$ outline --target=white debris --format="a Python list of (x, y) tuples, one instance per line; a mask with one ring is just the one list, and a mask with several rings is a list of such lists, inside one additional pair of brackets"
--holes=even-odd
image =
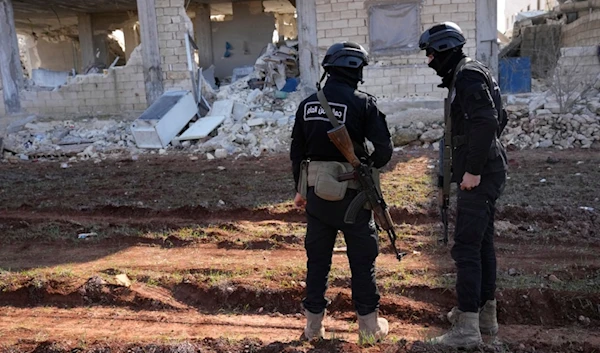
[(222, 159), (222, 158), (226, 158), (228, 155), (228, 153), (226, 149), (222, 149), (222, 148), (220, 149), (216, 149), (215, 152), (215, 158)]
[(255, 118), (247, 121), (247, 125), (251, 127), (263, 125), (265, 125), (265, 119), (261, 118)]

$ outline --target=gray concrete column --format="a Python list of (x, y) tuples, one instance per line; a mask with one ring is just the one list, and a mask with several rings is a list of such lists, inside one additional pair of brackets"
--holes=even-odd
[(319, 79), (320, 68), (318, 54), (317, 31), (316, 6), (315, 0), (303, 0), (297, 2), (297, 14), (298, 30), (300, 71), (302, 84), (310, 90), (313, 88), (316, 90), (315, 85)]
[(138, 36), (134, 27), (136, 22), (129, 22), (124, 25), (123, 29), (125, 45), (125, 50), (126, 61), (129, 61), (131, 54), (135, 48), (139, 45), (139, 40)]
[(476, 0), (476, 38), (477, 42), (476, 49), (476, 58), (490, 68), (496, 78), (498, 78), (498, 52), (499, 50), (497, 40), (497, 0)]
[(198, 46), (198, 50), (200, 67), (207, 68), (211, 66), (214, 63), (213, 52), (212, 31), (210, 5), (206, 4), (201, 4), (196, 7), (196, 16), (193, 23), (195, 31), (195, 36), (194, 40)]
[(145, 81), (145, 85), (147, 104), (150, 105), (156, 101), (164, 92), (163, 77), (159, 44), (156, 9), (156, 0), (137, 0), (137, 4), (140, 26), (142, 50), (143, 68)]
[(92, 18), (91, 14), (81, 13), (83, 14), (78, 14), (78, 26), (80, 47), (82, 58), (81, 66), (83, 71), (87, 69), (87, 68), (95, 63), (94, 43), (93, 36)]
[(21, 112), (20, 91), (23, 87), (23, 73), (21, 64), (17, 37), (14, 19), (14, 13), (11, 0), (0, 0), (0, 74), (2, 78), (3, 93), (6, 113), (12, 114)]

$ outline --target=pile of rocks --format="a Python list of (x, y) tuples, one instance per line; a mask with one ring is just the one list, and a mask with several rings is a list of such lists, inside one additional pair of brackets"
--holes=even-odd
[[(562, 149), (575, 148), (600, 148), (600, 97), (597, 93), (589, 95), (573, 106), (568, 113), (561, 113), (561, 108), (558, 103), (546, 94), (520, 96), (508, 96), (506, 109), (509, 115), (508, 123), (501, 137), (502, 142), (511, 149), (552, 148)], [(443, 123), (441, 119), (435, 122), (411, 122), (405, 126), (391, 127), (393, 141), (395, 146), (415, 145), (427, 148), (431, 146), (435, 149), (439, 148), (439, 140), (443, 137), (444, 131)]]
[(19, 159), (24, 160), (33, 159), (66, 157), (81, 160), (93, 159), (97, 161), (119, 155), (160, 154), (180, 153), (195, 155), (202, 154), (208, 159), (232, 156), (253, 156), (258, 157), (265, 153), (277, 153), (287, 151), (289, 147), (295, 112), (304, 94), (297, 92), (292, 92), (283, 97), (277, 96), (277, 88), (249, 89), (247, 82), (253, 77), (249, 76), (219, 90), (211, 100), (232, 100), (234, 104), (233, 112), (218, 129), (214, 131), (205, 139), (190, 141), (173, 141), (166, 149), (152, 150), (137, 148), (129, 126), (137, 116), (130, 115), (107, 119), (92, 117), (65, 121), (45, 120), (32, 116), (18, 122), (9, 127), (4, 142), (4, 158), (11, 160)]

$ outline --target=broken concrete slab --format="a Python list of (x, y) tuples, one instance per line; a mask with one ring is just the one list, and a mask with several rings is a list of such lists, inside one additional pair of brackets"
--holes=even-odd
[(67, 71), (56, 71), (39, 68), (32, 70), (32, 79), (36, 86), (43, 87), (57, 87), (66, 84), (70, 73)]
[(197, 121), (180, 136), (175, 139), (180, 141), (201, 139), (206, 137), (225, 120), (226, 116), (223, 115), (219, 116), (209, 116), (201, 118)]
[(131, 130), (138, 148), (152, 148), (156, 149), (165, 148), (171, 141), (198, 113), (198, 108), (192, 93), (188, 91), (170, 91), (165, 93), (154, 103), (137, 119), (131, 124)]
[(31, 123), (37, 119), (37, 115), (30, 115), (23, 119), (12, 121), (7, 127), (7, 131), (5, 131), (9, 134), (14, 133), (19, 131), (28, 124)]
[(235, 121), (239, 121), (247, 115), (250, 109), (247, 105), (239, 102), (235, 102), (233, 107), (233, 111), (232, 116)]
[(231, 117), (234, 107), (234, 100), (221, 100), (214, 102), (212, 108), (209, 113), (208, 116), (225, 116), (226, 118)]

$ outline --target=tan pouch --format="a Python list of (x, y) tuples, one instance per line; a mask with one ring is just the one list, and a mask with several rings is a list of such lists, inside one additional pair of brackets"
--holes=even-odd
[(309, 165), (309, 181), (308, 186), (314, 186), (314, 191), (317, 196), (328, 201), (339, 201), (343, 199), (346, 193), (348, 186), (348, 181), (338, 181), (337, 179), (339, 175), (347, 172), (346, 166), (342, 163), (338, 162), (311, 162)]

